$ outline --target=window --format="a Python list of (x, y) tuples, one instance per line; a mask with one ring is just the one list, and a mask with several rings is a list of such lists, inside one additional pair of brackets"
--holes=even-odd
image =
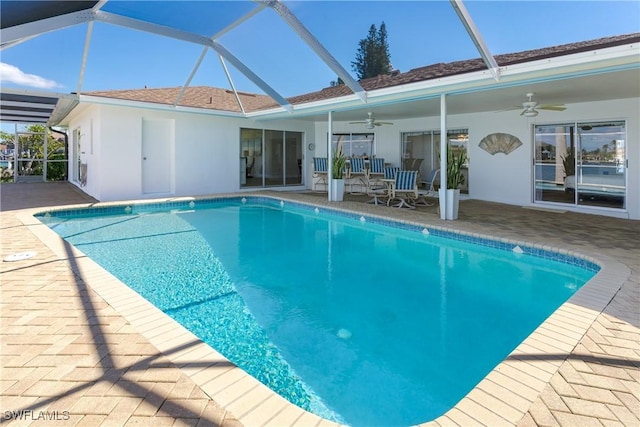
[(333, 134), (332, 143), (332, 149), (334, 153), (337, 148), (339, 142), (342, 145), (343, 151), (346, 157), (362, 157), (367, 158), (374, 155), (374, 133), (349, 133), (347, 134)]

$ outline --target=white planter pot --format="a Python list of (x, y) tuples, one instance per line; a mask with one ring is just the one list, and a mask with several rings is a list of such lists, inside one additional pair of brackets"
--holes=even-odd
[(345, 183), (344, 179), (331, 179), (331, 196), (330, 201), (343, 201)]
[(460, 189), (447, 189), (446, 212), (446, 220), (454, 220), (458, 218), (459, 199), (460, 193)]

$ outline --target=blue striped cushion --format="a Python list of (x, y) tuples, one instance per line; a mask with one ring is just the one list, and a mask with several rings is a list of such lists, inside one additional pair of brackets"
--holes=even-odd
[(351, 173), (363, 173), (365, 167), (365, 163), (363, 158), (351, 158), (350, 161), (350, 165)]
[(328, 170), (327, 162), (327, 158), (313, 157), (314, 163), (314, 171), (317, 172), (327, 172)]
[(384, 169), (385, 179), (395, 179), (397, 172), (401, 169), (398, 167), (385, 167)]
[(380, 174), (384, 173), (384, 158), (374, 158), (370, 160), (370, 173), (376, 174)]
[(417, 171), (408, 171), (404, 170), (400, 171), (396, 174), (396, 190), (411, 190), (415, 188), (417, 176)]

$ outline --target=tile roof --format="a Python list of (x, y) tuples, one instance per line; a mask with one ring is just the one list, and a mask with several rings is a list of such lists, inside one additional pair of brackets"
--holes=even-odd
[[(203, 86), (193, 86), (186, 89), (178, 104), (179, 106), (236, 112), (242, 112), (232, 90)], [(172, 105), (180, 94), (182, 87), (174, 87), (170, 88), (150, 88), (127, 90), (99, 91), (86, 92), (85, 95), (161, 104)], [(268, 105), (277, 105), (269, 96), (243, 92), (237, 92), (245, 111), (253, 111), (261, 109)]]
[[(367, 91), (429, 80), (439, 78), (484, 70), (486, 66), (481, 58), (445, 63), (439, 63), (413, 69), (406, 72), (396, 71), (389, 75), (380, 75), (376, 77), (360, 80), (360, 85)], [(640, 32), (586, 41), (493, 56), (500, 67), (611, 47), (640, 42)], [(241, 112), (232, 91), (218, 88), (198, 86), (187, 88), (178, 105), (183, 106), (235, 112)], [(171, 105), (180, 93), (181, 87), (173, 88), (125, 90), (90, 92), (85, 94), (90, 95)], [(354, 93), (345, 84), (324, 88), (318, 91), (291, 97), (287, 99), (292, 105), (346, 96)], [(268, 96), (243, 92), (238, 92), (246, 113), (278, 107), (277, 103)]]
[[(381, 75), (372, 78), (364, 79), (359, 82), (366, 91), (401, 85), (488, 69), (481, 58), (445, 63), (439, 63), (413, 69), (403, 73), (395, 72), (390, 75)], [(532, 50), (507, 54), (493, 55), (499, 66), (504, 66), (561, 56), (573, 54), (627, 44), (640, 42), (640, 33), (631, 33), (633, 34), (622, 35)], [(288, 99), (291, 104), (297, 104), (345, 96), (353, 93), (345, 84), (326, 88), (319, 91), (292, 97)]]

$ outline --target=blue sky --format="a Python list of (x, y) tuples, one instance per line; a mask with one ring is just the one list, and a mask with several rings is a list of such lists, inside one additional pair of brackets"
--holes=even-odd
[[(431, 64), (480, 57), (448, 1), (284, 1), (298, 18), (352, 75), (351, 63), (355, 58), (359, 40), (365, 37), (371, 24), (386, 23), (392, 65), (401, 71)], [(465, 1), (464, 3), (492, 54), (508, 53), (640, 31), (640, 1)], [(184, 85), (202, 51), (202, 47), (104, 23), (95, 23), (81, 91), (167, 87)], [(266, 9), (217, 40), (284, 97), (320, 90), (337, 77), (272, 10)], [(83, 24), (40, 36), (0, 52), (2, 86), (68, 93), (77, 91), (87, 26)], [(109, 1), (103, 10), (176, 27), (210, 37), (257, 5), (246, 1), (205, 2), (133, 1)], [(229, 88), (229, 84), (215, 52), (209, 51), (191, 84)], [(236, 89), (261, 93), (259, 89), (228, 64)]]

